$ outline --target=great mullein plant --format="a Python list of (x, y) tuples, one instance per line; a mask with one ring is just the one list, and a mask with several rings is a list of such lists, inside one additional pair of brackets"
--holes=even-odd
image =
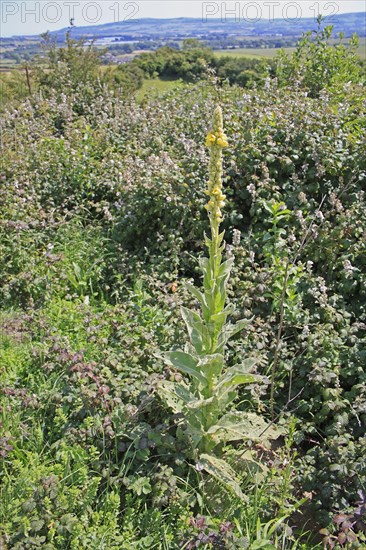
[(254, 413), (235, 410), (234, 404), (238, 396), (238, 385), (258, 383), (259, 377), (251, 372), (256, 362), (254, 358), (247, 358), (242, 363), (229, 367), (225, 366), (225, 348), (229, 339), (247, 325), (248, 320), (242, 320), (234, 324), (228, 321), (228, 316), (233, 313), (233, 306), (227, 303), (227, 285), (234, 258), (222, 259), (225, 245), (223, 241), (224, 233), (219, 231), (223, 217), (222, 210), (225, 203), (222, 180), (222, 163), (223, 149), (229, 144), (223, 129), (222, 109), (218, 106), (214, 111), (212, 127), (206, 138), (206, 145), (210, 151), (209, 172), (209, 179), (205, 193), (209, 196), (206, 208), (209, 216), (211, 236), (205, 235), (205, 244), (208, 250), (208, 257), (200, 258), (199, 263), (203, 276), (203, 288), (187, 285), (190, 291), (200, 304), (201, 312), (182, 307), (182, 315), (188, 330), (189, 339), (184, 350), (170, 351), (162, 356), (165, 362), (185, 375), (181, 382), (165, 381), (160, 388), (160, 395), (171, 409), (182, 418), (178, 434), (188, 438), (191, 453), (200, 467), (214, 476), (240, 496), (242, 495), (233, 471), (222, 458), (224, 442), (247, 440), (262, 442), (275, 435), (272, 427), (267, 426), (265, 420)]

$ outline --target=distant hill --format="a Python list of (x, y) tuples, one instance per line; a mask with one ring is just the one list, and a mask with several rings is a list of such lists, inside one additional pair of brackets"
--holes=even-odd
[[(72, 28), (72, 36), (76, 38), (104, 38), (113, 37), (121, 40), (182, 39), (189, 37), (194, 37), (203, 39), (216, 36), (281, 36), (288, 37), (299, 36), (308, 30), (315, 29), (317, 25), (313, 18), (306, 18), (289, 21), (283, 19), (251, 21), (230, 19), (225, 20), (210, 18), (205, 21), (198, 18), (186, 18), (160, 19), (147, 18), (143, 19), (135, 19), (98, 25)], [(324, 19), (324, 25), (333, 25), (335, 33), (343, 32), (347, 37), (356, 31), (359, 36), (366, 36), (365, 12), (333, 15)], [(50, 33), (59, 40), (63, 40), (68, 29), (64, 28)]]

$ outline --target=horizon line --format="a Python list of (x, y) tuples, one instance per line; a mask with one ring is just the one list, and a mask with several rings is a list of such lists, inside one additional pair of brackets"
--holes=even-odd
[[(61, 27), (60, 29), (51, 31), (43, 31), (52, 34), (67, 30), (98, 27), (128, 23), (144, 21), (164, 21), (187, 20), (201, 21), (203, 23), (207, 23), (210, 21), (220, 22), (236, 21), (236, 17), (229, 17), (225, 18), (219, 17), (213, 17), (204, 19), (199, 17), (188, 17), (183, 16), (179, 17), (168, 18), (156, 17), (147, 17), (125, 20), (115, 21), (90, 25), (83, 25), (79, 26), (75, 25), (70, 27)], [(324, 24), (328, 18), (330, 18), (329, 25), (331, 21), (342, 16), (366, 14), (366, 9), (365, 11), (347, 12), (324, 16), (323, 20)], [(32, 38), (39, 37), (44, 32), (37, 34), (23, 34), (6, 36), (0, 36), (0, 40), (25, 37), (26, 38)], [(264, 21), (272, 22), (275, 21), (283, 21), (290, 22), (288, 19), (281, 17), (272, 19), (262, 18), (258, 20), (250, 21), (249, 22), (254, 25), (259, 22)], [(317, 17), (313, 16), (311, 17), (300, 17), (296, 19), (296, 21), (309, 20), (316, 22)], [(366, 32), (366, 24), (364, 30)]]

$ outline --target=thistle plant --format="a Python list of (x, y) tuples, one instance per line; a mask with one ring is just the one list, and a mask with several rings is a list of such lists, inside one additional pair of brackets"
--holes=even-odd
[(223, 149), (229, 144), (223, 129), (222, 109), (218, 106), (214, 111), (212, 127), (206, 138), (206, 145), (210, 151), (209, 170), (209, 179), (205, 192), (209, 198), (206, 207), (210, 223), (210, 238), (205, 233), (205, 244), (208, 250), (208, 257), (201, 257), (199, 263), (203, 276), (203, 289), (187, 284), (190, 291), (200, 304), (202, 314), (182, 306), (181, 312), (188, 331), (189, 339), (183, 351), (172, 351), (165, 353), (162, 357), (169, 366), (177, 369), (186, 376), (181, 382), (165, 381), (160, 388), (160, 394), (172, 410), (183, 417), (181, 433), (188, 437), (193, 456), (200, 462), (201, 466), (239, 494), (240, 490), (235, 481), (230, 467), (222, 460), (218, 458), (222, 453), (223, 444), (228, 441), (241, 440), (263, 440), (274, 433), (274, 429), (268, 427), (263, 419), (254, 413), (236, 411), (233, 404), (238, 396), (237, 386), (257, 382), (259, 377), (251, 372), (256, 360), (252, 358), (245, 359), (242, 363), (229, 367), (225, 366), (225, 348), (229, 339), (247, 325), (248, 320), (242, 320), (233, 324), (227, 319), (233, 311), (233, 306), (227, 303), (227, 285), (234, 258), (223, 259), (225, 244), (223, 240), (224, 232), (220, 232), (220, 225), (223, 219), (222, 210), (225, 204), (222, 181), (223, 165)]

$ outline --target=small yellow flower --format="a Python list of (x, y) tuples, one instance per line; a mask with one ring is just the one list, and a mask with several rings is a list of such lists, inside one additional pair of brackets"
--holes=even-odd
[(207, 135), (206, 140), (206, 146), (211, 146), (216, 140), (216, 136), (212, 133), (211, 132)]
[(217, 138), (216, 142), (220, 147), (224, 148), (228, 146), (228, 143), (226, 139), (220, 137), (218, 138)]

